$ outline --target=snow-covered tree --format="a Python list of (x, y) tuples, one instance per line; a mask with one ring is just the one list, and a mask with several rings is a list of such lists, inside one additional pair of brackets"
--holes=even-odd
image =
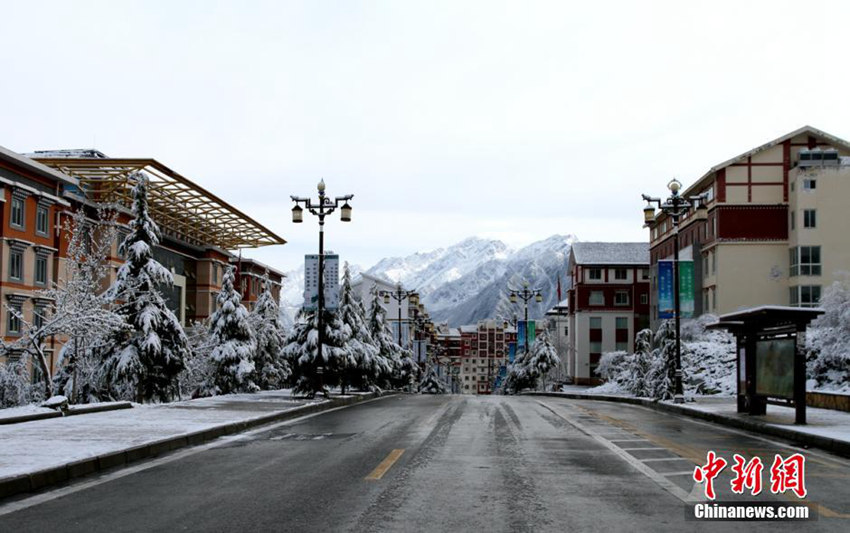
[(316, 310), (301, 310), (293, 327), (287, 335), (283, 351), (292, 371), (293, 391), (313, 398), (318, 392), (328, 397), (327, 387), (339, 385), (342, 362), (347, 355), (344, 345), (345, 338), (342, 323), (335, 312), (323, 310), (322, 354), (320, 359), (318, 352), (319, 341), (318, 314)]
[(811, 350), (808, 363), (808, 373), (815, 387), (845, 391), (850, 390), (850, 274), (844, 273), (843, 278), (836, 281), (824, 291), (820, 304), (825, 313), (809, 327), (807, 335), (807, 344)]
[[(91, 361), (93, 351), (101, 347), (105, 338), (121, 328), (123, 323), (120, 317), (112, 311), (102, 292), (102, 286), (109, 273), (108, 259), (116, 233), (114, 210), (100, 209), (96, 220), (88, 220), (82, 208), (63, 224), (68, 241), (67, 255), (63, 260), (58, 283), (46, 289), (36, 291), (35, 296), (44, 304), (33, 306), (33, 318), (30, 322), (16, 307), (9, 307), (9, 311), (17, 318), (22, 327), (22, 336), (8, 348), (24, 353), (34, 365), (47, 398), (53, 395), (55, 382), (61, 393), (75, 400), (77, 388), (75, 378), (81, 378), (87, 391), (92, 387), (98, 365)], [(48, 342), (58, 337), (67, 339), (60, 353), (60, 371), (54, 379), (45, 354)]]
[[(649, 381), (653, 386), (652, 398), (664, 400), (671, 399), (675, 396), (676, 345), (675, 321), (671, 320), (664, 320), (660, 325), (654, 336), (653, 342), (654, 346), (653, 358), (649, 373)], [(682, 352), (684, 352), (686, 347), (682, 346)]]
[(544, 327), (537, 335), (530, 351), (531, 356), (528, 364), (535, 368), (537, 374), (543, 381), (543, 387), (545, 387), (546, 376), (550, 370), (556, 368), (560, 362), (555, 348), (552, 344), (549, 338), (548, 330)]
[(119, 250), (127, 259), (120, 268), (115, 281), (106, 294), (110, 301), (122, 302), (116, 309), (127, 328), (113, 335), (104, 357), (103, 374), (108, 383), (108, 388), (112, 395), (130, 395), (138, 401), (169, 401), (177, 391), (177, 376), (183, 369), (188, 350), (188, 340), (178, 319), (167, 305), (158, 287), (173, 287), (172, 273), (153, 258), (153, 248), (160, 242), (160, 232), (149, 213), (147, 197), (147, 178), (141, 174), (134, 174), (136, 184), (133, 189), (133, 219), (130, 223), (130, 232), (121, 244)]
[(212, 351), (215, 346), (210, 335), (209, 319), (203, 322), (194, 321), (186, 330), (189, 346), (189, 354), (185, 361), (185, 367), (178, 378), (180, 397), (188, 397), (195, 398), (212, 396), (214, 392), (214, 382), (213, 378), (216, 367), (210, 356)]
[(381, 304), (379, 291), (376, 284), (373, 285), (370, 291), (370, 306), (367, 321), (367, 327), (380, 356), (384, 357), (390, 363), (391, 373), (387, 378), (387, 385), (398, 387), (410, 385), (415, 377), (418, 369), (410, 351), (402, 348), (395, 339), (386, 320), (386, 312)]
[(250, 325), (254, 332), (257, 344), (253, 359), (256, 373), (256, 382), (260, 389), (267, 390), (280, 387), (289, 376), (290, 372), (288, 363), (282, 353), (284, 338), (283, 326), (280, 321), (280, 309), (271, 292), (271, 285), (267, 272), (263, 279), (261, 292), (249, 316)]
[(249, 313), (241, 302), (241, 296), (234, 286), (235, 276), (234, 268), (230, 265), (224, 273), (221, 290), (216, 299), (216, 310), (210, 318), (210, 336), (213, 347), (209, 357), (215, 366), (213, 377), (212, 390), (214, 394), (226, 394), (238, 392), (254, 392), (258, 390), (255, 380), (255, 371), (254, 356), (257, 344), (249, 319)]
[(346, 354), (341, 372), (341, 384), (343, 388), (347, 385), (364, 390), (369, 390), (377, 387), (380, 380), (391, 372), (391, 366), (389, 362), (380, 352), (378, 347), (372, 337), (366, 322), (365, 311), (361, 303), (354, 293), (351, 286), (351, 275), (349, 265), (345, 263), (342, 284), (340, 288), (340, 300), (338, 314), (342, 324)]
[(424, 377), (419, 386), (420, 393), (433, 394), (444, 394), (446, 391), (446, 385), (439, 377), (436, 370), (436, 365), (431, 365), (426, 372)]

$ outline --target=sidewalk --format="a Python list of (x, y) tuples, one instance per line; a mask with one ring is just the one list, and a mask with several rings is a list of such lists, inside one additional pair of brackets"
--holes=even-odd
[(563, 392), (529, 392), (523, 394), (562, 397), (575, 399), (598, 400), (641, 405), (653, 409), (705, 420), (727, 426), (785, 439), (806, 447), (812, 446), (850, 458), (850, 413), (819, 408), (807, 407), (807, 425), (794, 425), (795, 413), (794, 408), (772, 405), (767, 405), (767, 414), (763, 416), (753, 416), (737, 413), (736, 397), (732, 396), (697, 396), (684, 404), (675, 404), (671, 401), (658, 402), (650, 399), (610, 394), (595, 394), (588, 391), (591, 387), (571, 386), (563, 386)]
[(290, 398), (288, 389), (248, 394), (228, 395), (158, 405), (137, 405), (129, 409), (0, 425), (0, 498), (37, 489), (102, 470), (162, 454), (181, 447), (198, 444), (221, 436), (240, 432), (256, 426), (297, 417), (375, 397), (370, 393), (366, 393), (312, 400)]

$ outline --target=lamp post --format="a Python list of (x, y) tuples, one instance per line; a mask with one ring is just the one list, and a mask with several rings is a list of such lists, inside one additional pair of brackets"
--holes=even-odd
[(529, 288), (529, 284), (526, 280), (523, 284), (523, 289), (509, 289), (511, 303), (517, 303), (518, 299), (522, 299), (524, 304), (525, 336), (525, 352), (529, 352), (528, 319), (528, 302), (533, 298), (538, 303), (542, 303), (542, 293), (540, 288)]
[(402, 336), (401, 332), (402, 322), (401, 316), (402, 306), (402, 301), (409, 298), (411, 303), (418, 306), (418, 296), (415, 290), (403, 290), (400, 282), (398, 282), (394, 291), (380, 291), (380, 294), (383, 298), (384, 303), (388, 305), (391, 298), (397, 301), (398, 305), (398, 345), (402, 347)]
[(323, 379), (324, 367), (321, 362), (323, 358), (323, 346), (324, 336), (323, 327), (324, 291), (324, 218), (340, 207), (341, 222), (350, 222), (352, 209), (348, 202), (354, 195), (339, 196), (332, 199), (325, 195), (325, 184), (322, 178), (317, 186), (318, 194), (318, 201), (314, 204), (312, 199), (303, 197), (291, 196), (292, 201), (296, 204), (292, 209), (292, 223), (303, 223), (303, 210), (302, 205), (312, 214), (318, 217), (319, 221), (318, 287), (317, 308), (317, 318), (318, 336), (316, 378), (313, 384), (315, 390), (317, 380), (319, 389), (327, 398), (328, 394), (323, 385)]
[(673, 263), (673, 273), (675, 336), (676, 355), (675, 360), (675, 380), (674, 403), (684, 403), (684, 395), (682, 379), (680, 317), (681, 319), (680, 298), (679, 259), (679, 219), (691, 209), (696, 209), (696, 220), (706, 220), (705, 195), (685, 197), (680, 196), (681, 183), (674, 178), (666, 185), (672, 194), (665, 200), (658, 198), (642, 195), (642, 199), (648, 202), (644, 210), (644, 221), (647, 226), (655, 220), (655, 206), (664, 213), (672, 217), (673, 223), (674, 250)]

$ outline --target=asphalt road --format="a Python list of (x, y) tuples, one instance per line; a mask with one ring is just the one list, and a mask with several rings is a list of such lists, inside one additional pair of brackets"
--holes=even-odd
[[(763, 458), (766, 477), (775, 453), (787, 456), (799, 450), (757, 436), (634, 406), (557, 398), (400, 395), (385, 398), (224, 439), (41, 494), (0, 503), (0, 532), (50, 531), (357, 531), (744, 531), (759, 530), (850, 531), (850, 461), (806, 449), (807, 504), (820, 512), (817, 520), (803, 523), (763, 522), (695, 522), (684, 517), (703, 490), (689, 478), (695, 464), (704, 463), (707, 450), (713, 450), (731, 462), (733, 453)], [(732, 495), (726, 473), (717, 479), (718, 501), (800, 501), (794, 496), (774, 496), (767, 490), (757, 497)]]

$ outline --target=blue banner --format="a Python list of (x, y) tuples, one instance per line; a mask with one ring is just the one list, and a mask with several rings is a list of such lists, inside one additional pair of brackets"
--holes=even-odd
[(658, 273), (657, 277), (658, 285), (658, 319), (667, 319), (674, 318), (674, 300), (673, 265), (672, 261), (660, 261), (657, 263)]
[(510, 344), (509, 342), (508, 359), (509, 363), (513, 363), (515, 359), (516, 355), (516, 346), (517, 346), (515, 342), (511, 342)]
[(526, 325), (525, 321), (517, 321), (517, 354), (525, 350), (526, 336)]

